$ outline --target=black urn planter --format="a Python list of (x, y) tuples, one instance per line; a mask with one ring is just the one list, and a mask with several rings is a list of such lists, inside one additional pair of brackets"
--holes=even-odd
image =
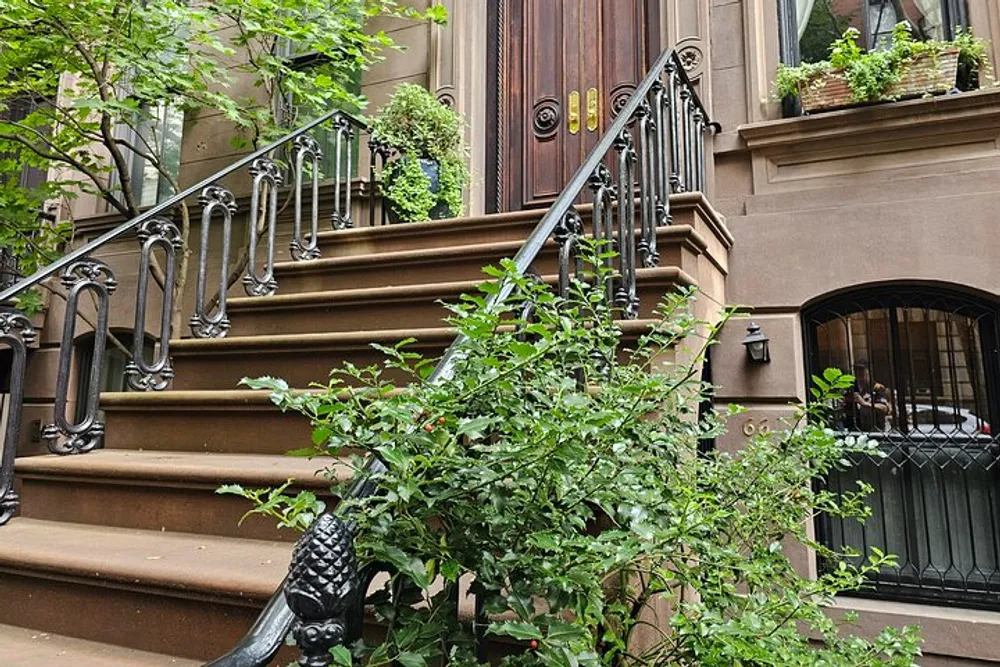
[[(427, 177), (430, 183), (429, 191), (436, 195), (440, 190), (440, 165), (438, 161), (430, 159), (420, 158), (418, 161), (423, 172)], [(440, 202), (430, 210), (428, 220), (440, 220), (455, 217), (456, 212), (452, 211), (445, 202)], [(410, 222), (402, 219), (392, 201), (386, 200), (388, 205), (387, 212), (387, 217), (390, 224), (400, 224)], [(391, 177), (386, 185), (391, 184)]]

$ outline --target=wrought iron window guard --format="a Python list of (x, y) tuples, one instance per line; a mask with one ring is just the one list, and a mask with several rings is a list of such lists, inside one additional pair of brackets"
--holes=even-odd
[(851, 456), (850, 465), (829, 475), (823, 484), (835, 494), (855, 490), (858, 481), (872, 485), (873, 493), (866, 499), (872, 514), (863, 522), (821, 516), (817, 523), (818, 540), (837, 551), (850, 547), (864, 553), (874, 546), (897, 557), (898, 566), (870, 574), (870, 586), (852, 595), (1000, 610), (1000, 496), (995, 490), (1000, 474), (1000, 440), (995, 426), (1000, 422), (1000, 310), (994, 305), (965, 294), (928, 287), (893, 286), (841, 295), (804, 313), (812, 373), (830, 365), (845, 368), (857, 377), (856, 386), (831, 409), (832, 420), (845, 436), (865, 435), (879, 443), (880, 456)]
[[(234, 194), (219, 183), (245, 168), (251, 179), (249, 260), (242, 282), (249, 296), (267, 296), (277, 289), (274, 273), (277, 189), (286, 177), (293, 186), (294, 211), (291, 256), (301, 262), (319, 257), (318, 168), (320, 147), (310, 133), (324, 123), (335, 129), (336, 153), (346, 155), (347, 169), (337, 168), (332, 226), (337, 230), (351, 227), (351, 143), (367, 126), (351, 115), (335, 110), (258, 150), (138, 216), (105, 233), (29, 277), (0, 290), (0, 304), (58, 274), (68, 293), (54, 422), (43, 430), (53, 452), (64, 454), (84, 453), (100, 445), (99, 382), (94, 380), (81, 420), (71, 424), (65, 413), (74, 327), (80, 296), (90, 291), (98, 307), (91, 378), (100, 373), (101, 352), (106, 342), (110, 299), (117, 285), (112, 270), (93, 253), (111, 242), (134, 233), (139, 245), (140, 277), (137, 292), (135, 341), (143, 342), (149, 286), (146, 276), (154, 249), (160, 250), (168, 286), (172, 286), (180, 235), (170, 213), (182, 202), (197, 196), (201, 209), (201, 242), (191, 334), (196, 337), (224, 337), (230, 327), (226, 306), (228, 259), (237, 204)], [(624, 318), (638, 318), (637, 269), (658, 265), (657, 229), (671, 223), (670, 194), (706, 190), (706, 135), (719, 126), (711, 121), (674, 49), (662, 52), (596, 145), (513, 259), (517, 271), (526, 274), (550, 237), (559, 245), (559, 290), (564, 291), (580, 263), (576, 251), (585, 234), (611, 242), (618, 251), (613, 279), (607, 284), (607, 296)], [(297, 544), (289, 575), (244, 639), (228, 654), (210, 663), (210, 667), (256, 667), (269, 664), (291, 631), (303, 652), (300, 665), (322, 667), (331, 663), (330, 647), (359, 636), (363, 617), (362, 596), (374, 572), (357, 573), (349, 518), (334, 513), (322, 516)], [(13, 489), (13, 466), (19, 428), (25, 358), (34, 333), (28, 320), (17, 312), (0, 313), (0, 342), (14, 350), (13, 400), (0, 465), (0, 525), (10, 518), (18, 504)], [(171, 302), (163, 298), (157, 356), (147, 361), (141, 347), (136, 347), (126, 373), (131, 387), (139, 391), (165, 390), (173, 376), (169, 353)], [(216, 305), (210, 311), (208, 267), (212, 249), (210, 228), (221, 226), (222, 280)], [(375, 137), (370, 141), (372, 181), (368, 223), (375, 226), (375, 176), (394, 153)], [(465, 341), (458, 339), (446, 351), (430, 379), (438, 383), (449, 378)], [(486, 308), (495, 308), (509, 298), (515, 286), (505, 282), (487, 302)], [(291, 177), (278, 169), (274, 155), (282, 148), (290, 150)], [(576, 205), (585, 198), (593, 202), (591, 229), (587, 230)], [(374, 492), (371, 485), (361, 482), (350, 492), (356, 497)], [(311, 191), (312, 210), (305, 212), (305, 191)], [(383, 464), (375, 458), (367, 464), (376, 473)]]

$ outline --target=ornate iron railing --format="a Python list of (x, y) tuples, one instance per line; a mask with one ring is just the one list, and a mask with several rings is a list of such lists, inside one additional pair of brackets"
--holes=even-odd
[[(95, 254), (110, 243), (133, 234), (138, 244), (139, 267), (135, 311), (135, 333), (126, 378), (129, 387), (142, 392), (166, 390), (174, 374), (170, 359), (171, 328), (178, 260), (183, 238), (175, 220), (177, 207), (196, 198), (200, 209), (201, 232), (194, 313), (190, 319), (191, 335), (201, 338), (224, 337), (231, 326), (225, 305), (230, 279), (230, 257), (238, 198), (221, 182), (245, 171), (250, 176), (248, 258), (241, 282), (248, 296), (272, 295), (277, 289), (274, 270), (279, 213), (278, 198), (284, 175), (290, 170), (294, 203), (290, 253), (296, 261), (319, 257), (320, 178), (332, 176), (334, 192), (331, 224), (334, 229), (352, 228), (352, 143), (368, 129), (362, 120), (336, 110), (241, 158), (229, 166), (103, 234), (28, 277), (0, 285), (0, 304), (10, 304), (13, 298), (57, 275), (65, 291), (66, 307), (59, 356), (53, 419), (41, 432), (51, 452), (59, 454), (87, 453), (100, 445), (104, 430), (99, 414), (100, 381), (112, 300), (118, 285), (113, 270)], [(19, 503), (13, 485), (14, 460), (19, 438), (27, 348), (36, 335), (30, 321), (8, 305), (0, 313), (0, 346), (13, 349), (13, 364), (0, 469), (0, 526), (10, 519)], [(74, 415), (67, 414), (73, 354), (81, 299), (89, 294), (95, 307), (93, 350), (86, 373), (89, 377), (87, 396), (81, 397), (83, 407)], [(143, 348), (147, 330), (147, 307), (151, 300), (150, 273), (154, 261), (161, 270), (158, 350), (150, 360)], [(337, 160), (334, 174), (322, 175), (319, 170), (322, 147), (310, 136), (319, 126), (331, 126)], [(216, 257), (221, 257), (221, 280), (209, 285), (209, 264)], [(221, 226), (221, 247), (212, 247), (213, 230)], [(16, 260), (6, 252), (0, 255), (5, 267)], [(372, 183), (370, 208), (374, 209), (375, 187)], [(308, 228), (302, 228), (308, 214)]]
[[(711, 121), (674, 50), (664, 51), (588, 156), (513, 259), (517, 272), (526, 273), (551, 237), (559, 246), (559, 290), (565, 293), (578, 262), (577, 249), (585, 233), (610, 242), (618, 249), (614, 277), (607, 285), (607, 296), (624, 318), (638, 318), (637, 266), (655, 267), (659, 260), (656, 244), (657, 229), (671, 224), (670, 194), (706, 190), (706, 134), (719, 126)], [(297, 544), (289, 574), (249, 633), (231, 652), (206, 667), (262, 667), (270, 663), (291, 631), (303, 653), (299, 663), (306, 667), (326, 667), (334, 662), (329, 649), (359, 638), (363, 622), (363, 598), (373, 571), (355, 572), (350, 519), (335, 512), (322, 516)], [(440, 382), (450, 377), (464, 342), (460, 337), (445, 353), (429, 381)], [(506, 282), (486, 301), (486, 308), (496, 308), (510, 297), (515, 285)], [(591, 230), (586, 231), (577, 203), (585, 199), (593, 202)], [(375, 491), (370, 484), (357, 484), (348, 495), (359, 498)], [(369, 473), (384, 470), (383, 463), (375, 458), (368, 463)]]
[[(351, 215), (351, 143), (366, 125), (349, 115), (336, 110), (252, 153), (131, 220), (125, 222), (32, 275), (0, 291), (1, 304), (57, 275), (66, 289), (66, 305), (53, 422), (42, 430), (51, 450), (59, 454), (85, 453), (100, 445), (103, 431), (98, 412), (102, 355), (107, 343), (110, 302), (117, 285), (113, 271), (94, 253), (111, 242), (133, 233), (140, 247), (134, 343), (127, 373), (129, 387), (146, 392), (166, 389), (174, 375), (170, 360), (172, 295), (181, 240), (172, 212), (182, 203), (196, 196), (200, 206), (201, 230), (194, 312), (189, 320), (193, 337), (225, 337), (231, 325), (225, 308), (230, 274), (229, 260), (238, 198), (220, 182), (245, 169), (250, 177), (248, 262), (241, 281), (248, 296), (272, 295), (277, 288), (274, 271), (279, 188), (288, 173), (279, 167), (277, 153), (286, 148), (294, 204), (291, 256), (301, 262), (319, 257), (319, 146), (309, 133), (322, 124), (333, 125), (336, 155), (346, 157), (346, 168), (336, 159), (333, 229), (353, 227)], [(585, 233), (613, 243), (618, 252), (606, 295), (625, 318), (639, 317), (637, 274), (639, 266), (654, 267), (658, 264), (657, 229), (671, 223), (670, 194), (685, 191), (703, 191), (706, 186), (706, 135), (714, 126), (674, 50), (664, 51), (514, 258), (516, 270), (525, 274), (551, 237), (559, 244), (559, 290), (565, 291), (579, 261), (577, 249)], [(269, 664), (291, 630), (304, 654), (299, 664), (317, 667), (331, 664), (330, 647), (359, 636), (363, 618), (362, 597), (374, 572), (356, 572), (349, 518), (334, 513), (322, 516), (298, 543), (288, 577), (245, 638), (230, 653), (211, 663), (211, 667), (255, 667)], [(0, 525), (11, 518), (18, 503), (13, 486), (13, 465), (17, 445), (27, 348), (35, 335), (29, 320), (15, 310), (0, 311), (0, 342), (14, 351), (11, 405), (0, 461)], [(96, 306), (96, 326), (88, 394), (75, 422), (66, 414), (75, 328), (81, 298), (89, 292)], [(148, 360), (143, 349), (152, 259), (157, 248), (163, 276), (158, 353)], [(458, 339), (446, 352), (432, 376), (434, 382), (448, 378), (465, 341)], [(370, 140), (372, 176), (392, 155), (386, 146)], [(514, 285), (505, 282), (486, 304), (493, 309), (510, 297)], [(209, 288), (209, 263), (212, 257), (221, 256), (221, 282)], [(586, 231), (578, 202), (592, 201), (592, 227)], [(374, 181), (369, 204), (369, 224), (376, 225)], [(370, 484), (360, 483), (350, 492), (356, 497), (373, 492)], [(220, 249), (214, 249), (212, 229), (222, 227)], [(367, 464), (376, 473), (383, 464), (375, 458)], [(311, 210), (306, 214), (305, 190), (311, 193)]]

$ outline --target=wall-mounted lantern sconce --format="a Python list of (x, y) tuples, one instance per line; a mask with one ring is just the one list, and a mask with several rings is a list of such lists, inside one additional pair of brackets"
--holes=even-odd
[(743, 345), (746, 347), (748, 358), (751, 363), (758, 364), (768, 363), (771, 361), (769, 347), (769, 339), (762, 331), (758, 324), (751, 322), (747, 329), (747, 334), (743, 341)]

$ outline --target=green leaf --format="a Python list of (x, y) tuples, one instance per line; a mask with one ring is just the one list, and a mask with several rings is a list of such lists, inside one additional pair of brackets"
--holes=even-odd
[(400, 663), (404, 667), (426, 667), (427, 662), (424, 656), (418, 653), (407, 651), (403, 651), (396, 657), (396, 661)]
[(500, 623), (494, 623), (490, 625), (489, 630), (492, 634), (503, 636), (508, 636), (520, 640), (542, 640), (544, 636), (539, 628), (529, 622), (507, 621)]
[(352, 655), (349, 649), (342, 645), (337, 645), (330, 649), (334, 664), (343, 667), (351, 667), (353, 660)]

